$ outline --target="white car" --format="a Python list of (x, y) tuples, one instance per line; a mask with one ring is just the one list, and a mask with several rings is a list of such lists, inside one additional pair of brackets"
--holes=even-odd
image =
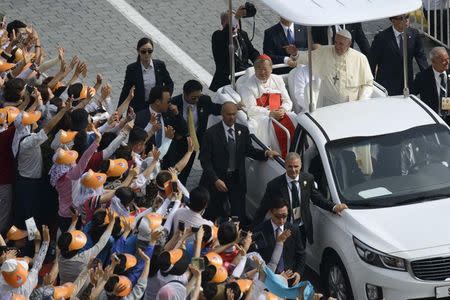
[[(346, 103), (321, 108), (311, 113), (299, 115), (296, 133), (292, 139), (291, 150), (299, 153), (303, 161), (303, 170), (313, 174), (320, 190), (334, 203), (346, 203), (349, 207), (340, 217), (311, 205), (314, 230), (314, 245), (307, 244), (307, 264), (324, 279), (325, 287), (331, 294), (339, 299), (437, 299), (450, 296), (450, 129), (429, 107), (412, 95), (408, 98), (400, 97), (386, 97)], [(275, 161), (263, 163), (248, 158), (247, 163), (248, 192), (247, 197), (247, 212), (252, 216), (261, 201), (267, 182), (285, 172), (283, 166)]]

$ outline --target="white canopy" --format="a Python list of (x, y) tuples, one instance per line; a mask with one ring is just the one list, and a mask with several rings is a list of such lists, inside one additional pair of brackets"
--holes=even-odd
[(346, 24), (373, 20), (385, 18), (411, 12), (421, 7), (423, 1), (419, 0), (260, 0), (277, 13), (287, 19), (299, 24), (310, 26), (316, 26), (342, 24)]

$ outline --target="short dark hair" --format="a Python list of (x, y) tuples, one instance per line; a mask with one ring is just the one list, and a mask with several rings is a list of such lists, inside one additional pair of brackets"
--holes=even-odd
[(8, 33), (8, 36), (12, 35), (14, 29), (15, 30), (17, 35), (17, 29), (24, 28), (27, 26), (26, 24), (19, 20), (13, 20), (7, 24), (7, 28), (6, 29)]
[(107, 132), (103, 133), (99, 144), (98, 151), (102, 151), (108, 147), (111, 143), (117, 136), (117, 134), (113, 132)]
[(25, 81), (21, 78), (15, 78), (8, 80), (5, 84), (3, 88), (3, 96), (5, 100), (5, 101), (12, 102), (18, 102), (21, 98), (21, 93), (25, 86)]
[(276, 196), (271, 199), (269, 207), (269, 211), (271, 209), (279, 209), (285, 207), (283, 206), (289, 207), (289, 205), (287, 201), (285, 199), (280, 196)]
[(131, 188), (129, 187), (119, 187), (115, 192), (115, 196), (120, 199), (121, 204), (126, 207), (132, 202), (135, 196), (135, 194)]
[(225, 245), (232, 242), (236, 240), (238, 234), (236, 226), (233, 222), (228, 221), (228, 222), (223, 223), (219, 226), (218, 233), (218, 240), (220, 244), (221, 245)]
[(164, 92), (168, 92), (170, 95), (170, 90), (168, 86), (157, 86), (159, 85), (155, 86), (150, 90), (149, 97), (149, 104), (152, 104), (158, 100), (162, 100), (163, 94)]
[(189, 203), (189, 208), (195, 212), (199, 212), (204, 209), (209, 201), (210, 197), (208, 190), (203, 187), (199, 186), (195, 188), (190, 192)]
[(71, 130), (76, 131), (82, 131), (86, 129), (88, 125), (88, 116), (89, 116), (86, 110), (81, 108), (79, 108), (74, 110), (70, 113), (71, 123)]
[(72, 84), (68, 87), (67, 92), (69, 97), (73, 97), (75, 99), (80, 97), (81, 92), (83, 88), (83, 84), (81, 83), (76, 83)]
[(81, 130), (77, 132), (73, 141), (73, 145), (72, 150), (76, 150), (79, 155), (80, 158), (87, 149), (89, 147), (88, 140), (89, 139), (87, 134), (86, 131), (82, 130)]
[(172, 179), (172, 176), (170, 172), (166, 170), (162, 170), (157, 174), (156, 179), (156, 184), (161, 187), (163, 187), (165, 182), (166, 182)]
[(202, 91), (203, 87), (199, 81), (195, 80), (188, 80), (183, 86), (183, 93), (187, 95), (195, 91)]
[(152, 47), (154, 46), (152, 39), (148, 38), (149, 37), (145, 37), (143, 38), (142, 38), (138, 41), (137, 46), (137, 50), (138, 50), (144, 45), (148, 43), (149, 43), (153, 46)]
[(129, 135), (129, 139), (128, 144), (129, 146), (133, 146), (138, 143), (143, 142), (147, 139), (147, 132), (143, 129), (139, 127), (136, 126), (132, 128)]
[(225, 292), (227, 289), (231, 289), (233, 292), (234, 297), (233, 300), (237, 300), (240, 299), (241, 291), (239, 286), (237, 282), (235, 281), (231, 282), (230, 282), (225, 285)]

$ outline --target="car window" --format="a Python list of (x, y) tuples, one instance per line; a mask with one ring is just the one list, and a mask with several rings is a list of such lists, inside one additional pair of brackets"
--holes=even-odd
[(326, 147), (338, 191), (343, 201), (349, 204), (365, 206), (388, 206), (406, 203), (413, 201), (422, 201), (450, 195), (450, 133), (447, 127), (440, 125), (428, 125), (410, 129), (406, 131), (373, 137), (351, 138), (328, 143)]

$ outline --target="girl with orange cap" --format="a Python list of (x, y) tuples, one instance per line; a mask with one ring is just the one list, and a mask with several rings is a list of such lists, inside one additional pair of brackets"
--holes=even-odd
[(110, 211), (108, 211), (107, 216), (110, 221), (104, 232), (96, 244), (91, 248), (84, 251), (82, 250), (87, 241), (86, 235), (82, 232), (71, 228), (60, 236), (58, 240), (58, 244), (61, 254), (59, 257), (59, 275), (61, 283), (74, 282), (77, 277), (93, 258), (97, 256), (107, 243), (114, 227), (115, 221), (114, 214)]
[(90, 159), (98, 147), (101, 139), (101, 136), (99, 132), (95, 130), (96, 139), (82, 155), (77, 164), (78, 152), (71, 150), (64, 150), (60, 147), (53, 156), (54, 163), (49, 172), (50, 178), (50, 184), (55, 188), (58, 193), (58, 200), (59, 204), (58, 213), (58, 225), (62, 232), (66, 231), (70, 225), (71, 215), (70, 209), (73, 201), (72, 194), (73, 182), (78, 181), (81, 177)]

